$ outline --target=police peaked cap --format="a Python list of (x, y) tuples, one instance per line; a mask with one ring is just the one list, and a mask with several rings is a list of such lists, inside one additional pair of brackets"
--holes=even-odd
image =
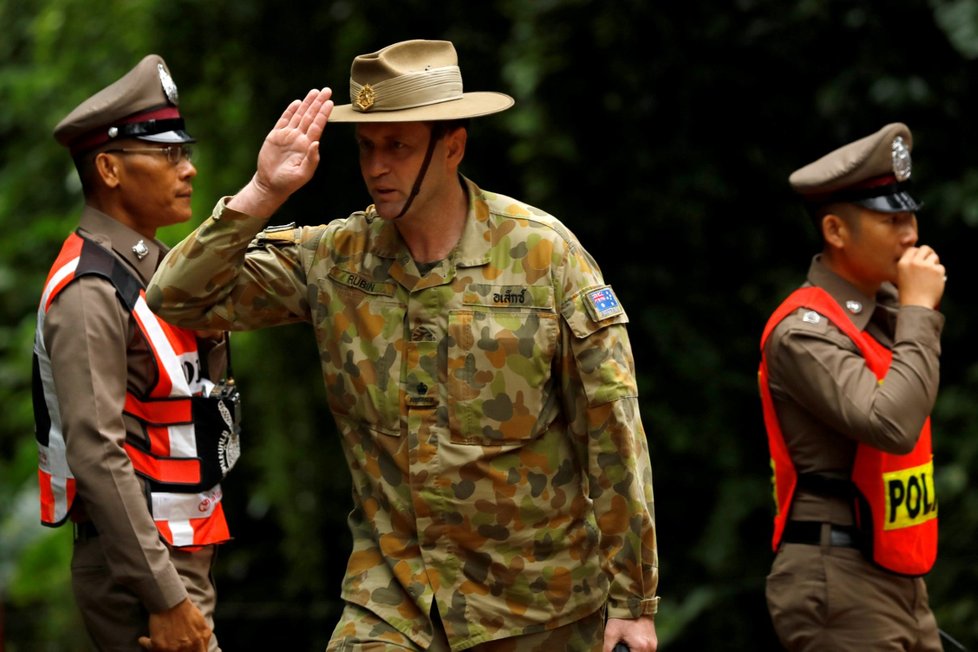
[(908, 127), (901, 123), (890, 123), (875, 133), (843, 146), (792, 173), (789, 178), (790, 186), (812, 207), (838, 202), (853, 203), (878, 212), (914, 212), (923, 206), (910, 195), (912, 135)]
[(92, 151), (114, 141), (127, 138), (160, 143), (186, 143), (195, 141), (185, 129), (184, 121), (178, 110), (178, 90), (164, 61), (159, 55), (151, 54), (145, 57), (132, 69), (118, 80), (85, 100), (60, 121), (54, 131), (55, 139), (70, 150), (73, 157)]

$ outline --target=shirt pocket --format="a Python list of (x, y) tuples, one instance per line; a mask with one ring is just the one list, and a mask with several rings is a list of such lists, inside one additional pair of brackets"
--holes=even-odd
[(486, 445), (504, 445), (534, 438), (548, 424), (542, 421), (548, 400), (552, 400), (551, 367), (557, 347), (559, 326), (557, 314), (551, 310), (535, 309), (473, 307), (449, 312), (447, 380), (451, 437), (455, 443)]
[(334, 282), (318, 291), (319, 305), (315, 307), (316, 332), (329, 407), (334, 414), (365, 424), (372, 430), (391, 436), (400, 436), (400, 379), (402, 371), (405, 307), (392, 296), (394, 288), (383, 283), (353, 285), (358, 281), (347, 273), (334, 272), (329, 275)]

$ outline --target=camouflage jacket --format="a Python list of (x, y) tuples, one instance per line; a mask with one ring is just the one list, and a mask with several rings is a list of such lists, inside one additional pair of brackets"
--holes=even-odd
[(428, 614), (435, 600), (453, 649), (464, 649), (485, 641), (562, 626), (607, 606), (609, 617), (630, 618), (656, 613), (658, 570), (650, 459), (640, 417), (626, 317), (593, 259), (558, 219), (518, 201), (483, 191), (467, 180), (470, 208), (463, 234), (451, 255), (422, 276), (395, 227), (369, 209), (321, 226), (263, 228), (263, 221), (217, 204), (214, 214), (167, 256), (147, 290), (149, 304), (168, 320), (185, 326), (243, 330), (305, 320), (315, 328), (327, 395), (352, 473), (354, 508), (349, 518), (354, 545), (342, 589), (343, 599), (365, 606), (425, 648), (432, 638)]

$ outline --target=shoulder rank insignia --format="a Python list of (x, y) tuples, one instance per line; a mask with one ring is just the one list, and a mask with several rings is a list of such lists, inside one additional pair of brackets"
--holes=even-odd
[(295, 222), (290, 222), (290, 223), (279, 225), (267, 226), (264, 230), (265, 233), (273, 233), (293, 230), (297, 227)]
[(595, 321), (601, 321), (618, 315), (623, 313), (623, 309), (617, 299), (611, 287), (606, 286), (601, 288), (587, 292), (585, 296), (590, 310)]
[(821, 320), (821, 316), (817, 312), (809, 310), (802, 315), (802, 321), (808, 323), (814, 324), (818, 324)]

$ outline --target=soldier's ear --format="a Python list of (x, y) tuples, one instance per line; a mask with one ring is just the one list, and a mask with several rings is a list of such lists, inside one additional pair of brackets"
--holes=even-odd
[(449, 158), (456, 167), (460, 164), (464, 156), (467, 139), (467, 130), (464, 128), (457, 128), (445, 135), (445, 141), (446, 151)]
[(100, 152), (95, 157), (93, 162), (95, 169), (96, 175), (106, 187), (113, 188), (117, 187), (120, 183), (121, 169), (121, 158), (106, 152)]

